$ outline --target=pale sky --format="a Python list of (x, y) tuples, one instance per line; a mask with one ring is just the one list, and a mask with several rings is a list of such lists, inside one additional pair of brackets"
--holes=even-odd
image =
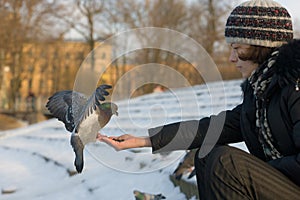
[[(292, 17), (294, 28), (295, 29), (300, 32), (300, 4), (299, 0), (273, 0), (279, 3), (286, 8)], [(69, 36), (72, 37), (75, 35), (79, 35), (77, 33), (73, 33), (73, 30), (71, 35), (71, 32)], [(247, 0), (245, 0), (240, 0), (236, 2), (243, 2)], [(235, 4), (238, 5), (239, 3)]]
[(300, 11), (299, 6), (300, 8), (299, 4), (300, 6), (299, 0), (275, 0), (287, 9), (295, 22), (296, 19), (296, 21), (298, 20), (299, 22), (300, 18)]

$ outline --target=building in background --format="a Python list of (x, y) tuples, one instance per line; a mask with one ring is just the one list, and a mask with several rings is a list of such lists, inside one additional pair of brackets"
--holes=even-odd
[[(73, 85), (76, 78), (77, 71), (89, 53), (89, 47), (87, 43), (83, 41), (65, 40), (57, 40), (56, 41), (28, 42), (23, 46), (21, 55), (18, 66), (14, 65), (13, 58), (10, 56), (6, 56), (1, 64), (3, 65), (0, 69), (2, 69), (2, 75), (0, 93), (0, 110), (6, 110), (11, 109), (9, 102), (12, 96), (15, 98), (14, 110), (26, 110), (28, 107), (26, 98), (30, 92), (36, 95), (35, 108), (39, 110), (43, 109), (45, 102), (50, 95), (59, 90), (68, 90), (73, 89)], [(111, 47), (105, 43), (104, 45), (99, 42), (97, 48), (98, 55), (95, 55), (95, 64), (98, 67), (104, 67), (104, 64), (110, 63), (111, 51)], [(19, 87), (16, 94), (12, 95), (11, 91), (17, 91), (11, 89), (13, 85)], [(15, 84), (17, 80), (20, 84)]]

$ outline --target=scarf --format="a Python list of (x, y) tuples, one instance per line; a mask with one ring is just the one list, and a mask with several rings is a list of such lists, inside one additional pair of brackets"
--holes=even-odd
[(248, 79), (254, 91), (255, 100), (256, 104), (256, 126), (258, 129), (258, 139), (262, 147), (267, 160), (271, 160), (283, 157), (281, 154), (275, 146), (275, 141), (272, 135), (269, 125), (267, 115), (267, 105), (266, 92), (270, 83), (275, 70), (273, 66), (275, 62), (275, 60), (278, 55), (279, 51), (275, 50), (271, 55), (270, 58), (257, 68), (251, 75)]

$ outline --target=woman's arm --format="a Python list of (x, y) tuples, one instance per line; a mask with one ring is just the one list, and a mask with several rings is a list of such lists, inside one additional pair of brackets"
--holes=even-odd
[[(152, 147), (153, 153), (180, 150), (192, 149), (201, 147), (204, 140), (208, 138), (207, 143), (212, 144), (223, 144), (237, 142), (241, 141), (242, 139), (239, 126), (240, 124), (239, 120), (240, 114), (240, 106), (238, 106), (230, 111), (223, 112), (218, 115), (205, 118), (198, 120), (194, 120), (174, 123), (155, 128), (149, 129), (149, 137), (138, 137), (127, 134), (116, 137), (110, 137), (99, 134), (97, 138), (99, 141), (104, 142), (111, 146), (118, 151), (131, 148)], [(209, 123), (213, 117), (214, 124)], [(218, 123), (218, 121), (223, 121), (223, 123)], [(205, 134), (209, 132), (210, 135)], [(218, 120), (219, 118), (224, 120)]]
[(234, 109), (221, 112), (217, 115), (213, 115), (209, 117), (202, 118), (201, 120), (194, 120), (179, 122), (158, 127), (149, 130), (150, 140), (151, 140), (152, 148), (153, 153), (173, 151), (176, 150), (183, 150), (199, 148), (203, 147), (208, 149), (212, 147), (216, 144), (226, 144), (239, 142), (243, 141), (240, 126), (240, 119), (241, 105), (237, 105)]
[(97, 140), (104, 142), (111, 146), (117, 151), (123, 150), (126, 149), (134, 148), (147, 147), (151, 147), (152, 145), (149, 137), (138, 137), (131, 135), (127, 134), (116, 137), (110, 137), (103, 135), (99, 133), (97, 136)]

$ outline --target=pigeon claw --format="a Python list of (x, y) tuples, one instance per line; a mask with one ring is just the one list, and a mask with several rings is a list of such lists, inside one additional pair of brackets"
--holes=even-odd
[(78, 134), (72, 134), (71, 137), (71, 141), (70, 141), (72, 148), (73, 146), (73, 150), (75, 153), (75, 159), (74, 164), (77, 172), (80, 173), (82, 172), (84, 163), (83, 158), (83, 152), (84, 146)]

